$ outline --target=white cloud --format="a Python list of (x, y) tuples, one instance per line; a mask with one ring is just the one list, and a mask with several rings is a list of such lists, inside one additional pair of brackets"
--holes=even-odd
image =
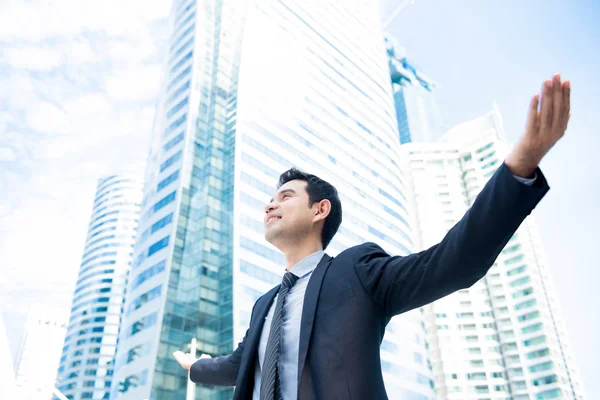
[(8, 147), (0, 147), (0, 162), (3, 161), (13, 161), (16, 159), (16, 155), (13, 149)]
[(0, 114), (0, 235), (0, 264), (3, 268), (0, 283), (0, 302), (6, 312), (22, 313), (30, 302), (51, 300), (56, 304), (68, 307), (82, 254), (97, 178), (118, 172), (143, 173), (150, 138), (156, 92), (159, 84), (164, 36), (170, 1), (112, 0), (101, 2), (71, 0), (23, 1), (0, 1), (0, 45), (4, 46), (0, 58), (0, 102), (3, 108)]
[(5, 48), (3, 60), (9, 65), (15, 68), (28, 69), (26, 70), (48, 71), (58, 67), (63, 64), (62, 56), (61, 52), (47, 46), (42, 47), (26, 46), (28, 47), (12, 48)]
[(114, 99), (127, 100), (134, 100), (147, 101), (155, 98), (158, 88), (162, 69), (160, 65), (155, 65), (151, 66), (145, 66), (120, 71), (109, 76), (106, 84), (108, 95)]
[(168, 15), (170, 1), (129, 0), (124, 2), (116, 0), (107, 0), (102, 2), (85, 0), (9, 1), (2, 3), (0, 18), (0, 40), (24, 40), (37, 41), (57, 37), (69, 37), (85, 32), (100, 32), (115, 35), (135, 35), (150, 22)]

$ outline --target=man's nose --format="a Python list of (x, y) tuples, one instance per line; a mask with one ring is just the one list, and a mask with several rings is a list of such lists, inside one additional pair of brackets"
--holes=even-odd
[(265, 206), (265, 212), (268, 213), (277, 208), (279, 208), (278, 207), (277, 203), (273, 202), (269, 203)]

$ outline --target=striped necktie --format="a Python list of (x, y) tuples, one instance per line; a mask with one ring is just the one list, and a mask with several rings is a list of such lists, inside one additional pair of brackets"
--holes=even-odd
[(271, 328), (267, 343), (261, 376), (260, 400), (281, 400), (281, 395), (278, 366), (281, 352), (281, 330), (284, 313), (284, 305), (286, 297), (289, 291), (299, 278), (293, 274), (286, 271), (279, 289), (277, 302), (271, 323)]

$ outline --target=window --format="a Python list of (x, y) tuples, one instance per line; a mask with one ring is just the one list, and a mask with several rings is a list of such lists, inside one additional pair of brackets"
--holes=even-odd
[(175, 200), (176, 196), (176, 191), (173, 191), (173, 192), (166, 196), (155, 204), (153, 208), (153, 212), (156, 212), (171, 202)]
[(539, 323), (523, 328), (522, 329), (522, 333), (524, 333), (525, 334), (534, 332), (539, 331), (541, 330), (543, 326), (541, 323)]
[(193, 51), (191, 51), (187, 54), (176, 63), (170, 70), (170, 72), (171, 74), (175, 72), (185, 64), (185, 62), (192, 58), (193, 54)]
[(538, 400), (555, 399), (562, 398), (562, 393), (560, 389), (554, 389), (547, 391), (543, 392), (536, 395), (536, 400)]
[(526, 308), (532, 307), (532, 306), (536, 305), (537, 301), (536, 299), (532, 299), (518, 304), (514, 306), (515, 310), (520, 310)]
[(242, 260), (240, 262), (240, 271), (256, 278), (262, 281), (267, 282), (271, 284), (277, 284), (281, 283), (281, 278), (280, 276), (265, 269), (252, 264)]
[(132, 290), (136, 288), (144, 282), (160, 272), (164, 271), (166, 262), (167, 261), (163, 260), (158, 263), (148, 268), (134, 278), (132, 285)]
[(132, 312), (140, 308), (145, 304), (159, 297), (161, 292), (161, 286), (163, 285), (158, 285), (158, 286), (139, 296), (130, 304), (127, 313), (128, 315)]
[(522, 266), (512, 269), (507, 272), (507, 276), (512, 276), (521, 273), (525, 271), (526, 267), (527, 266), (523, 265)]
[[(160, 165), (160, 172), (162, 172), (169, 167), (179, 160), (180, 160), (182, 155), (182, 151), (181, 150), (174, 154), (166, 160)], [(183, 133), (182, 136), (183, 138)]]
[(542, 335), (543, 336), (538, 336), (531, 339), (527, 340), (524, 341), (524, 345), (528, 347), (531, 346), (533, 346), (541, 344), (546, 343), (546, 336)]
[(532, 382), (534, 386), (539, 386), (546, 385), (557, 382), (557, 376), (555, 375), (549, 375), (551, 376), (541, 377), (543, 378), (534, 379)]
[(168, 246), (169, 242), (169, 236), (166, 236), (149, 247), (148, 250), (147, 256), (149, 257), (156, 253), (157, 252)]
[(383, 341), (381, 345), (381, 349), (387, 351), (394, 353), (397, 352), (397, 345), (386, 340), (383, 340)]
[(481, 153), (488, 149), (489, 149), (493, 146), (493, 142), (492, 142), (476, 150), (476, 153)]
[(518, 317), (518, 321), (522, 322), (525, 321), (531, 320), (539, 317), (540, 315), (539, 311), (535, 311), (527, 314), (522, 315)]
[(169, 110), (167, 114), (167, 118), (169, 118), (175, 114), (188, 104), (189, 100), (189, 97), (186, 97), (176, 105)]
[(118, 389), (119, 395), (125, 393), (129, 390), (137, 387), (140, 385), (146, 384), (147, 376), (147, 369), (139, 373), (131, 375), (127, 377), (123, 380), (118, 383)]
[(547, 356), (548, 354), (549, 356), (549, 349), (547, 348), (545, 349), (539, 350), (528, 353), (527, 356), (528, 359), (533, 359)]
[(509, 285), (512, 287), (519, 286), (527, 283), (530, 282), (530, 277), (528, 276), (526, 276), (524, 277), (511, 282), (510, 283)]
[(146, 316), (135, 322), (127, 329), (126, 333), (127, 337), (132, 336), (145, 329), (152, 326), (156, 323), (157, 318), (157, 314), (156, 312)]
[(165, 129), (163, 136), (167, 136), (168, 135), (184, 123), (185, 123), (187, 119), (187, 115), (185, 114), (180, 117), (174, 121), (166, 128)]
[(160, 182), (158, 183), (157, 188), (157, 192), (158, 192), (177, 180), (179, 176), (179, 170), (177, 170), (165, 178)]
[(513, 293), (512, 296), (515, 299), (521, 297), (526, 296), (533, 293), (533, 289), (531, 288), (527, 288)]
[(523, 254), (516, 256), (506, 260), (504, 262), (505, 265), (509, 265), (514, 264), (523, 260), (524, 256)]
[(552, 369), (553, 367), (553, 362), (549, 361), (547, 362), (546, 362), (529, 367), (530, 372), (534, 373)]
[(151, 233), (154, 233), (165, 226), (171, 223), (173, 217), (173, 213), (169, 213), (169, 214), (159, 220), (151, 226)]
[[(168, 142), (163, 146), (163, 151), (167, 152), (168, 151), (178, 144), (183, 141), (184, 137), (184, 133), (182, 132)], [(162, 173), (162, 168), (161, 171)]]
[(136, 346), (132, 348), (124, 355), (122, 365), (127, 364), (132, 362), (148, 354), (150, 349), (150, 345), (147, 343), (143, 344), (141, 344)]
[(285, 262), (284, 256), (280, 253), (257, 243), (243, 236), (241, 236), (240, 243), (241, 247), (252, 251), (266, 258), (278, 263), (282, 264), (286, 263)]
[(480, 373), (468, 373), (467, 375), (467, 379), (470, 380), (485, 380), (486, 378), (486, 374), (482, 372), (478, 372)]

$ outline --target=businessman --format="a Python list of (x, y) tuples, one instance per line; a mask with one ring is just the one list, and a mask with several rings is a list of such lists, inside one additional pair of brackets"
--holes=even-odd
[(323, 253), (341, 223), (342, 209), (336, 188), (317, 177), (294, 169), (282, 173), (275, 195), (265, 207), (265, 238), (285, 255), (287, 267), (282, 282), (257, 300), (253, 308), (249, 328), (233, 354), (216, 358), (197, 358), (179, 351), (173, 354), (181, 366), (190, 371), (191, 381), (212, 385), (235, 385), (234, 399), (386, 399), (380, 360), (380, 347), (386, 326), (393, 316), (427, 304), (473, 284), (484, 276), (513, 234), (550, 188), (538, 166), (542, 158), (564, 134), (570, 115), (570, 83), (556, 75), (544, 83), (541, 95), (534, 96), (530, 104), (525, 132), (503, 163), (483, 189), (469, 211), (447, 234), (440, 243), (425, 251), (407, 256), (390, 256), (375, 243), (366, 243), (347, 249), (334, 258)]

